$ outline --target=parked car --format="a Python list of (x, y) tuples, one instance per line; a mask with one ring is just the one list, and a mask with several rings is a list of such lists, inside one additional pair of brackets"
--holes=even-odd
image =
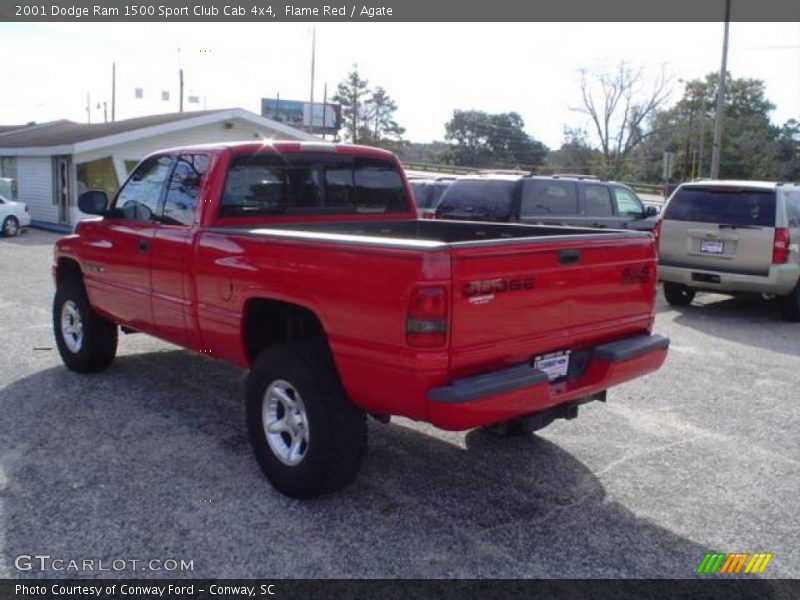
[(446, 189), (455, 181), (455, 177), (439, 177), (430, 179), (410, 179), (409, 183), (413, 196), (418, 218), (434, 218), (437, 203)]
[(309, 497), (335, 490), (354, 479), (365, 455), (368, 413), (383, 421), (396, 414), (454, 431), (493, 425), (499, 431), (533, 431), (558, 418), (575, 418), (580, 403), (606, 399), (606, 389), (659, 368), (667, 354), (668, 338), (652, 333), (656, 277), (655, 243), (651, 235), (635, 231), (595, 232), (583, 229), (418, 220), (400, 164), (391, 153), (373, 148), (305, 142), (242, 143), (172, 149), (149, 156), (137, 167), (110, 204), (103, 192), (87, 192), (78, 199), (82, 212), (103, 217), (77, 223), (76, 234), (59, 239), (55, 247), (53, 322), (58, 350), (68, 369), (92, 373), (108, 367), (116, 355), (118, 329), (144, 332), (214, 358), (249, 368), (245, 416), (256, 459), (270, 482), (288, 496)]
[(661, 185), (661, 189), (662, 195), (666, 201), (677, 188), (681, 184), (677, 183), (665, 183)]
[(0, 234), (4, 237), (13, 237), (17, 235), (21, 228), (28, 227), (32, 221), (26, 204), (22, 202), (12, 201), (0, 195)]
[(672, 195), (664, 210), (659, 225), (659, 272), (667, 302), (678, 306), (689, 305), (697, 291), (711, 291), (729, 294), (760, 293), (784, 297), (784, 316), (791, 321), (800, 320), (800, 185), (750, 181), (704, 181), (682, 184)]
[(442, 219), (477, 220), (618, 229), (624, 228), (651, 232), (655, 223), (656, 208), (645, 207), (635, 192), (625, 185), (593, 178), (570, 175), (566, 176), (524, 176), (493, 173), (467, 176), (458, 179), (443, 193), (436, 210), (436, 218)]

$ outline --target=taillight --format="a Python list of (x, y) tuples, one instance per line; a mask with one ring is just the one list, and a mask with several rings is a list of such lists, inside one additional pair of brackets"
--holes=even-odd
[(788, 262), (790, 253), (790, 239), (789, 230), (785, 228), (775, 228), (773, 251), (772, 264), (784, 264)]
[(422, 216), (423, 219), (435, 219), (436, 217), (435, 212), (430, 212), (428, 213), (424, 213)]
[(658, 249), (659, 240), (660, 236), (662, 222), (661, 218), (655, 221), (652, 232), (655, 240), (656, 249)]
[(448, 305), (446, 288), (437, 286), (416, 288), (412, 293), (409, 302), (406, 323), (406, 340), (408, 345), (417, 348), (433, 348), (442, 346), (446, 343)]

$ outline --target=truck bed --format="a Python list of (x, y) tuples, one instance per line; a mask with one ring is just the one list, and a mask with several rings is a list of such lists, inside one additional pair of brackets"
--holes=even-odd
[(625, 238), (646, 237), (648, 233), (620, 230), (603, 230), (573, 227), (486, 223), (462, 221), (430, 220), (331, 222), (307, 224), (272, 224), (262, 227), (250, 225), (238, 227), (212, 228), (214, 232), (242, 235), (268, 236), (313, 239), (321, 241), (363, 244), (374, 244), (382, 246), (400, 246), (408, 248), (438, 250), (448, 246), (461, 248), (481, 246), (507, 245), (511, 243), (526, 243), (539, 239), (550, 242), (604, 240)]

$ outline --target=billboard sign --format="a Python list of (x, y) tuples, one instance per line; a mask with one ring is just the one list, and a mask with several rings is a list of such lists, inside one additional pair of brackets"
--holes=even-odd
[(336, 134), (341, 125), (341, 108), (340, 104), (322, 103), (313, 103), (275, 98), (263, 98), (261, 104), (261, 113), (264, 117), (302, 129), (309, 130), (314, 133)]

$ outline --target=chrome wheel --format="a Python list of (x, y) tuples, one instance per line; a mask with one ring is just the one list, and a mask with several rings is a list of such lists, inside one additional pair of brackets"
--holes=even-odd
[(80, 312), (76, 304), (71, 299), (64, 302), (61, 311), (61, 331), (64, 342), (67, 347), (72, 353), (76, 353), (80, 352), (83, 342), (83, 324)]
[(267, 442), (274, 455), (283, 463), (290, 466), (296, 466), (303, 460), (307, 452), (309, 443), (309, 435), (308, 420), (305, 406), (299, 393), (291, 384), (283, 380), (275, 380), (266, 389), (262, 403), (262, 420)]
[(8, 237), (13, 237), (17, 235), (18, 231), (18, 223), (14, 217), (8, 217), (5, 221), (3, 226), (4, 234)]

